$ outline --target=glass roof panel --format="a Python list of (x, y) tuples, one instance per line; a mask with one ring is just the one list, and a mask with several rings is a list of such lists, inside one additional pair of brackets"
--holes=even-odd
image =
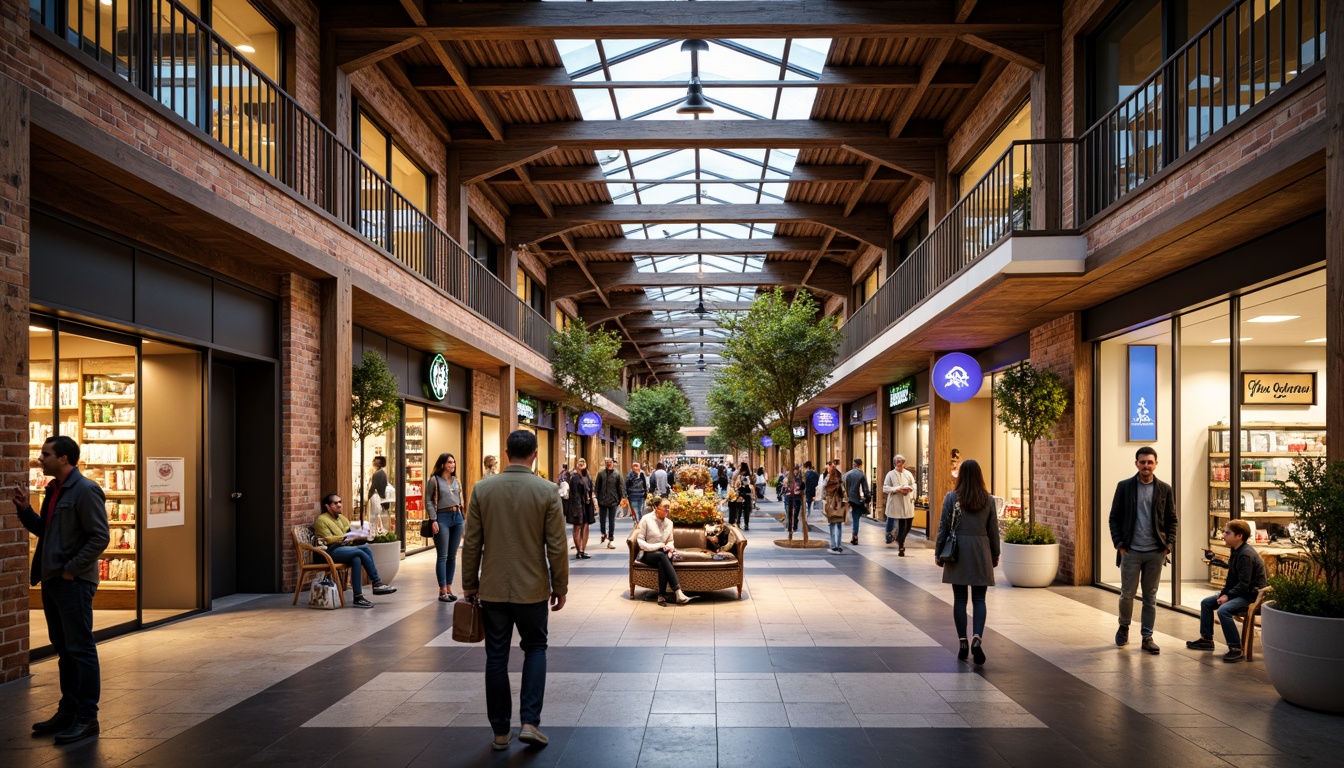
[(573, 93), (580, 107), (581, 113), (586, 120), (614, 120), (616, 116), (608, 91), (593, 89), (575, 89)]
[(817, 88), (791, 88), (786, 94), (786, 98), (781, 100), (776, 119), (785, 120), (804, 120), (810, 117)]
[(621, 117), (628, 118), (648, 110), (662, 108), (670, 104), (678, 104), (685, 98), (685, 90), (683, 86), (674, 88), (666, 88), (614, 89)]
[(556, 45), (567, 71), (575, 73), (600, 62), (595, 40), (555, 40)]

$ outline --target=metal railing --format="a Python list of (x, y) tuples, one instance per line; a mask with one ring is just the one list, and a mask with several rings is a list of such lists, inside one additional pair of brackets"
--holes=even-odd
[(262, 71), (178, 0), (30, 0), (30, 15), (103, 66), (142, 91), (286, 187), (360, 233), (367, 240), (538, 353), (548, 357), (553, 326), (517, 296), (511, 288), (472, 257), (436, 223)]
[(1142, 185), (1151, 177), (1324, 58), (1326, 0), (1238, 0), (1221, 13), (1079, 138), (1080, 198), (1083, 211), (1080, 221), (1093, 218)]
[(839, 359), (844, 360), (872, 341), (1012, 233), (1028, 231), (1047, 232), (1067, 230), (1058, 217), (1063, 210), (1063, 162), (1066, 151), (1072, 151), (1072, 140), (1030, 140), (1013, 142), (982, 179), (963, 197), (866, 303), (845, 321)]

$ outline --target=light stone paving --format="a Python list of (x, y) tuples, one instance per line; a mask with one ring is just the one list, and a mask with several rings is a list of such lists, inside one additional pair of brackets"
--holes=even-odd
[[(685, 725), (693, 723), (721, 727), (797, 727), (816, 728), (861, 727), (925, 728), (930, 727), (1037, 728), (1045, 725), (981, 677), (959, 673), (704, 673), (549, 673), (546, 686), (545, 721), (548, 726), (653, 727), (659, 723)], [(384, 672), (306, 723), (303, 727), (487, 727), (484, 679), (480, 672), (410, 673)], [(521, 674), (510, 672), (510, 681), (516, 705)]]

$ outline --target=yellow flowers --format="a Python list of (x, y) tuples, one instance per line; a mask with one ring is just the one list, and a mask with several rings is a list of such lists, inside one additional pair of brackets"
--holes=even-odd
[[(669, 516), (675, 525), (690, 527), (702, 527), (709, 524), (722, 523), (722, 516), (719, 510), (721, 499), (712, 494), (707, 495), (702, 488), (695, 488), (688, 490), (676, 490), (668, 497), (671, 506)], [(705, 471), (706, 481), (709, 474)], [(678, 480), (682, 474), (678, 471)]]

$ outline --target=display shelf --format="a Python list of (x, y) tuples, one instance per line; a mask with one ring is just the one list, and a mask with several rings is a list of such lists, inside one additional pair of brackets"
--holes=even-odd
[[(1277, 458), (1290, 457), (1294, 458), (1303, 457), (1324, 457), (1326, 453), (1318, 451), (1291, 451), (1279, 453), (1265, 452), (1252, 452), (1242, 451), (1240, 454), (1243, 459), (1268, 458)], [(1210, 452), (1208, 458), (1230, 458), (1230, 453), (1226, 452)]]
[(133, 527), (137, 524), (135, 521), (108, 520), (109, 526), (124, 527)]
[(135, 556), (138, 554), (136, 549), (108, 549), (101, 552), (102, 556)]

